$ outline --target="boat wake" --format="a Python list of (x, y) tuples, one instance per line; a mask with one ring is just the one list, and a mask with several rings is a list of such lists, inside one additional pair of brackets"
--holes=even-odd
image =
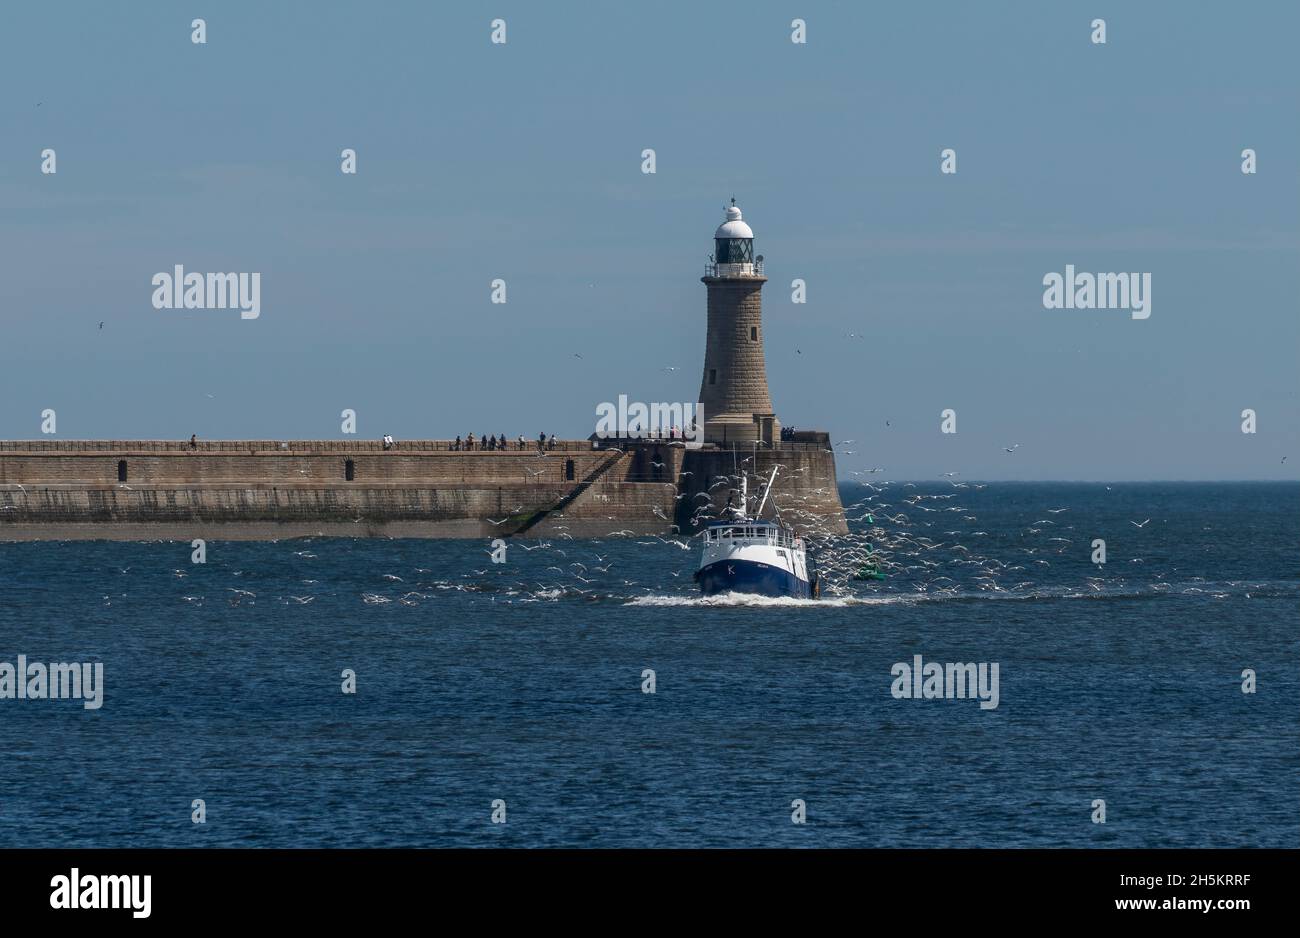
[(623, 603), (630, 606), (669, 607), (755, 607), (778, 608), (843, 608), (851, 606), (914, 603), (919, 597), (902, 595), (861, 597), (854, 596), (824, 597), (820, 599), (798, 598), (785, 596), (775, 597), (746, 593), (729, 592), (707, 596), (695, 595), (652, 595), (640, 596)]
[(1051, 602), (1077, 600), (1100, 602), (1158, 601), (1179, 598), (1189, 598), (1188, 593), (1219, 599), (1240, 598), (1263, 598), (1272, 595), (1294, 595), (1294, 589), (1269, 593), (1256, 586), (1252, 592), (1211, 589), (1173, 589), (1120, 587), (1096, 591), (1062, 586), (1021, 591), (944, 591), (858, 595), (824, 595), (818, 600), (767, 596), (732, 592), (709, 596), (694, 594), (651, 594), (627, 599), (623, 605), (674, 607), (840, 608), (863, 606), (896, 605), (906, 606), (937, 602), (963, 603), (1004, 602)]

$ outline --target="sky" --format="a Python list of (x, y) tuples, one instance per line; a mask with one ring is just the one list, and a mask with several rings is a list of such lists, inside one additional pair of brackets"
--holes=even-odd
[[(727, 200), (735, 196), (765, 258), (764, 340), (773, 405), (783, 424), (831, 432), (840, 476), (880, 467), (877, 477), (1075, 480), (1294, 479), (1300, 474), (1297, 259), (1300, 248), (1300, 7), (1292, 3), (791, 3), (41, 3), (7, 7), (0, 45), (0, 439), (40, 439), (43, 410), (56, 411), (57, 438), (341, 438), (341, 411), (355, 410), (359, 437), (448, 438), (470, 432), (588, 437), (602, 401), (696, 402), (706, 327), (703, 268)], [(180, 263), (187, 271), (260, 273), (261, 316), (247, 321), (230, 309), (154, 309), (152, 277)], [(1074, 269), (1151, 273), (1150, 318), (1134, 319), (1126, 309), (1045, 309), (1043, 277)], [(193, 17), (206, 18), (207, 43), (191, 42)], [(342, 149), (357, 151), (357, 173), (340, 172)], [(491, 43), (492, 19), (506, 20), (506, 43)], [(790, 42), (794, 18), (806, 21), (806, 44)], [(955, 150), (957, 173), (940, 172), (943, 149)], [(1256, 150), (1257, 172), (1241, 173), (1244, 148)], [(41, 173), (44, 149), (55, 149), (57, 173)], [(490, 302), (495, 278), (505, 280), (507, 303)], [(940, 432), (944, 410), (956, 411), (956, 434)], [(1106, 43), (1091, 42), (1095, 18), (1106, 19)], [(806, 282), (806, 303), (792, 303), (793, 280)], [(1242, 433), (1243, 410), (1256, 412), (1256, 433)], [(655, 150), (655, 173), (642, 173), (644, 149)]]

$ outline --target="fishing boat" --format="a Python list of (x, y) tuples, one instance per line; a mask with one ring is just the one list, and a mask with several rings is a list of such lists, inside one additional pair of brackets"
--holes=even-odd
[(700, 567), (693, 576), (705, 596), (732, 592), (774, 597), (818, 598), (819, 590), (816, 574), (809, 569), (805, 542), (792, 529), (778, 521), (760, 521), (765, 503), (775, 481), (778, 469), (774, 468), (759, 506), (752, 516), (748, 512), (746, 476), (742, 473), (739, 506), (729, 504), (726, 519), (709, 522), (703, 534), (703, 547)]

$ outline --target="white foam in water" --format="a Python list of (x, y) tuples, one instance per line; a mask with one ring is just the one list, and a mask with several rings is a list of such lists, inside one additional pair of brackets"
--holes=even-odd
[(850, 597), (823, 598), (815, 600), (790, 597), (772, 597), (754, 594), (729, 592), (710, 596), (691, 595), (648, 595), (631, 600), (625, 605), (670, 607), (674, 606), (729, 607), (835, 608), (842, 608), (850, 606), (917, 602), (918, 597), (908, 596)]
[(1021, 593), (1001, 592), (949, 592), (894, 594), (867, 596), (824, 596), (820, 599), (798, 599), (790, 597), (768, 597), (755, 594), (727, 593), (711, 596), (687, 595), (648, 595), (629, 600), (626, 605), (640, 606), (685, 607), (777, 607), (810, 608), (816, 607), (841, 608), (856, 606), (907, 604), (952, 601), (989, 601), (993, 602), (1044, 601), (1063, 599), (1085, 599), (1102, 600), (1147, 598), (1161, 594), (1141, 591), (1070, 592), (1071, 587), (1058, 587), (1052, 589)]

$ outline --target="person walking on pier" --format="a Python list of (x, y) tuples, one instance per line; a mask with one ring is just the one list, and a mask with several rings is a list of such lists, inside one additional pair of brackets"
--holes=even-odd
[(197, 450), (197, 434), (192, 434), (190, 441), (190, 450)]
[(545, 447), (546, 438), (546, 434), (543, 432), (539, 433), (538, 442), (538, 448), (539, 452), (544, 451)]
[(526, 449), (526, 440), (523, 434), (521, 433), (518, 438), (517, 444), (517, 448), (520, 452)]

